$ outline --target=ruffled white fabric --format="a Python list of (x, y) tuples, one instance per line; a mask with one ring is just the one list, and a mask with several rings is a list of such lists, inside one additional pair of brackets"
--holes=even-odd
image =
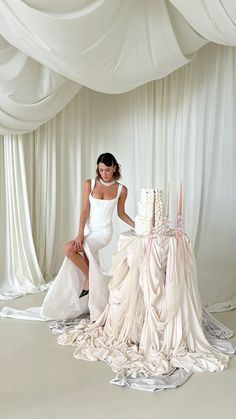
[(205, 334), (214, 338), (216, 337), (220, 339), (228, 339), (232, 337), (233, 335), (233, 331), (215, 319), (215, 317), (211, 314), (207, 308), (203, 306), (203, 317), (202, 326)]
[[(113, 279), (110, 284), (110, 295), (108, 304), (97, 321), (92, 323), (88, 315), (88, 298), (77, 299), (83, 284), (78, 274), (76, 266), (66, 258), (57, 279), (46, 297), (42, 308), (37, 307), (26, 310), (18, 310), (5, 307), (0, 316), (25, 319), (47, 321), (51, 318), (65, 318), (50, 325), (52, 332), (58, 336), (58, 343), (65, 345), (76, 345), (75, 358), (93, 361), (101, 360), (109, 364), (117, 375), (110, 383), (131, 388), (149, 391), (156, 391), (179, 386), (186, 382), (193, 372), (214, 371), (221, 371), (228, 366), (229, 355), (236, 353), (236, 344), (227, 340), (234, 335), (232, 331), (218, 321), (204, 308), (202, 310), (197, 288), (195, 260), (187, 235), (172, 235), (164, 240), (148, 239), (135, 236), (132, 232), (121, 235), (120, 248), (113, 260)], [(74, 315), (75, 319), (69, 319)]]
[(32, 293), (32, 294), (42, 292), (48, 290), (49, 286), (49, 284), (43, 284), (45, 285), (41, 285), (33, 287), (30, 288), (30, 293), (27, 287), (25, 287), (25, 291), (23, 286), (20, 291), (8, 291), (2, 294), (0, 294), (0, 300), (4, 300), (4, 301), (8, 300), (12, 300), (27, 295), (27, 294)]
[[(128, 234), (121, 237), (120, 248), (113, 260), (113, 277), (110, 287), (109, 303), (101, 316), (94, 324), (83, 318), (74, 328), (70, 328), (58, 336), (58, 343), (65, 345), (76, 345), (75, 358), (93, 361), (100, 360), (105, 361), (118, 375), (115, 380), (115, 384), (135, 387), (153, 391), (162, 388), (179, 385), (188, 378), (192, 372), (215, 371), (221, 371), (227, 368), (229, 357), (211, 345), (205, 337), (202, 327), (202, 309), (198, 292), (195, 260), (188, 237), (183, 234), (175, 234), (162, 240), (152, 238), (148, 239)], [(168, 375), (168, 386), (165, 380)], [(229, 351), (234, 352), (230, 346)], [(150, 388), (148, 385), (150, 377)]]

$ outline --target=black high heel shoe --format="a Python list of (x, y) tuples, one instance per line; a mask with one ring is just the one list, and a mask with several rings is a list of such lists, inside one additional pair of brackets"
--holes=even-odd
[(89, 289), (85, 290), (86, 289), (83, 289), (79, 297), (79, 298), (83, 298), (81, 297), (88, 295), (89, 293)]

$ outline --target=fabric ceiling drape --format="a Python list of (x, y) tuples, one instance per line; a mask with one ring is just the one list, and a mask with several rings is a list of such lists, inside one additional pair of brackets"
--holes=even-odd
[(56, 1), (51, 2), (38, 0), (0, 0), (0, 15), (1, 19), (0, 32), (0, 133), (23, 133), (32, 131), (56, 115), (84, 85), (99, 92), (114, 93), (127, 92), (151, 80), (156, 80), (164, 77), (187, 63), (195, 57), (199, 49), (210, 41), (231, 46), (236, 45), (236, 32), (235, 27), (236, 3), (231, 0), (215, 0), (210, 2), (190, 0), (110, 0), (70, 0), (66, 2)]
[[(47, 280), (57, 272), (63, 258), (63, 243), (75, 235), (78, 226), (82, 181), (95, 175), (95, 164), (97, 155), (105, 151), (113, 152), (122, 165), (123, 181), (129, 188), (127, 212), (134, 218), (141, 187), (167, 187), (171, 183), (171, 218), (175, 223), (176, 199), (181, 180), (184, 186), (184, 210), (185, 228), (195, 246), (199, 273), (199, 286), (204, 303), (216, 310), (236, 307), (235, 247), (236, 239), (236, 197), (234, 191), (236, 179), (236, 171), (234, 162), (236, 126), (234, 113), (236, 92), (235, 83), (236, 49), (210, 44), (203, 48), (191, 63), (162, 80), (151, 82), (131, 92), (120, 95), (110, 95), (94, 92), (86, 88), (82, 89), (66, 108), (53, 119), (34, 132), (20, 137), (1, 138), (1, 200), (3, 204), (1, 210), (1, 243), (6, 242), (6, 236), (10, 235), (12, 242), (16, 238), (14, 231), (9, 226), (7, 203), (11, 199), (19, 229), (29, 222), (28, 236), (22, 239), (22, 252), (30, 264), (32, 282), (28, 286), (28, 291), (42, 284), (42, 277)], [(10, 246), (6, 246), (5, 257), (1, 254), (1, 267), (6, 266), (1, 272), (2, 294), (11, 288), (12, 293), (22, 291), (22, 284), (18, 276), (23, 271), (24, 265), (16, 272), (12, 259)], [(116, 232), (113, 242), (103, 255), (104, 263), (109, 267), (111, 251), (117, 246), (118, 226), (122, 231), (126, 228), (123, 223), (119, 225), (115, 218)], [(8, 167), (18, 171), (9, 183), (10, 173)], [(24, 194), (16, 194), (16, 189), (25, 190)], [(19, 157), (15, 156), (14, 150), (18, 150)], [(10, 276), (14, 278), (14, 283), (9, 281)], [(7, 259), (8, 265), (3, 264)]]
[(199, 49), (210, 41), (231, 46), (236, 45), (236, 31), (235, 27), (236, 3), (231, 0), (198, 1), (192, 0), (87, 0), (83, 1), (71, 0), (66, 2), (56, 1), (51, 2), (38, 0), (0, 0), (0, 85), (0, 133), (22, 133), (32, 131), (54, 116), (69, 102), (83, 85), (97, 91), (109, 93), (120, 93), (129, 91), (151, 80), (156, 80), (164, 77), (187, 63), (195, 57)]
[(199, 0), (197, 2), (194, 0), (170, 0), (171, 2), (184, 17), (194, 30), (202, 36), (210, 41), (224, 45), (235, 46), (236, 40), (236, 29), (235, 25), (236, 19), (236, 4), (234, 0), (215, 0), (211, 1)]
[(63, 77), (24, 54), (12, 46), (0, 36), (0, 122), (1, 132), (18, 134), (27, 131), (32, 131), (56, 115), (77, 93), (81, 89), (80, 85), (69, 80)]
[(163, 0), (156, 1), (150, 0), (145, 1), (139, 0), (92, 0), (84, 2), (72, 1), (68, 6), (64, 6), (59, 2), (51, 7), (39, 1), (6, 0), (1, 8), (2, 21), (1, 33), (7, 41), (26, 54), (62, 75), (83, 85), (98, 91), (112, 93), (119, 93), (130, 90), (150, 80), (163, 77), (189, 61), (188, 55), (192, 54), (208, 41), (195, 33), (178, 12), (178, 19), (184, 22), (184, 29), (188, 28), (188, 43), (178, 42), (178, 36), (182, 41), (180, 21), (178, 23), (176, 32), (171, 20), (168, 8), (174, 9), (170, 2)]

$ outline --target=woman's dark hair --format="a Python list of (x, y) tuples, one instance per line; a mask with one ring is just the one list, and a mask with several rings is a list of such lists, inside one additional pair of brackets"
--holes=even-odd
[[(120, 166), (115, 158), (112, 154), (107, 152), (100, 155), (97, 159), (97, 166), (98, 166), (99, 163), (102, 163), (108, 167), (112, 166), (116, 166), (116, 169), (113, 176), (114, 179), (117, 180), (121, 177), (120, 168)], [(101, 177), (99, 172), (98, 167), (97, 168), (96, 172), (98, 180)]]

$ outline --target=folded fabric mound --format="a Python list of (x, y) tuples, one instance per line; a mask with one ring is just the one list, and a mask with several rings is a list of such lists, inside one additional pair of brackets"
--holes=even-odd
[[(203, 312), (198, 290), (195, 258), (188, 236), (179, 228), (170, 230), (163, 224), (163, 194), (152, 193), (150, 192), (141, 194), (141, 202), (145, 202), (144, 195), (150, 201), (146, 207), (152, 207), (152, 213), (142, 230), (141, 216), (148, 218), (144, 213), (145, 204), (139, 205), (139, 213), (136, 219), (136, 233), (125, 233), (121, 235), (118, 252), (113, 256), (112, 271), (113, 277), (110, 283), (110, 292), (109, 301), (103, 313), (94, 324), (87, 319), (83, 319), (71, 327), (63, 329), (57, 339), (61, 345), (76, 345), (75, 358), (93, 361), (100, 360), (105, 361), (118, 374), (112, 383), (123, 386), (152, 391), (175, 387), (184, 383), (193, 372), (214, 371), (221, 371), (228, 367), (229, 356), (218, 349), (231, 353), (235, 351), (230, 347), (214, 344), (205, 336), (202, 325)], [(214, 320), (205, 312), (207, 330), (210, 340), (214, 335)], [(214, 336), (229, 338), (230, 332), (227, 328), (225, 336)], [(55, 323), (52, 327), (58, 333), (57, 327)], [(158, 210), (154, 207), (158, 201)]]

